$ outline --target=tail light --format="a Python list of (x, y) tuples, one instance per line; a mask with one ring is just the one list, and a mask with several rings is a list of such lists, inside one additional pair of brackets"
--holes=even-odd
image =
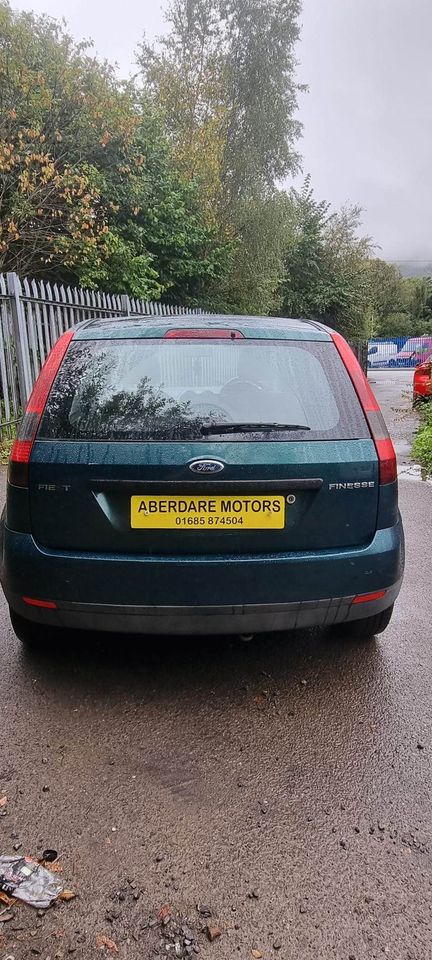
[(53, 601), (49, 600), (45, 600), (37, 598), (32, 598), (25, 596), (22, 597), (23, 602), (27, 605), (32, 606), (39, 608), (50, 609), (57, 609), (57, 604)]
[(397, 464), (395, 451), (379, 406), (368, 381), (358, 361), (346, 340), (337, 332), (332, 331), (331, 335), (355, 389), (370, 429), (377, 453), (379, 464), (379, 484), (386, 484), (393, 483), (397, 478)]
[(414, 374), (414, 393), (417, 393), (427, 395), (432, 393), (432, 359), (428, 359), (416, 367)]
[(27, 487), (28, 483), (28, 466), (33, 445), (42, 415), (45, 408), (49, 393), (70, 342), (74, 335), (74, 331), (68, 331), (60, 337), (47, 358), (34, 385), (26, 410), (13, 445), (10, 457), (8, 478), (10, 483), (16, 486)]
[(167, 331), (164, 336), (165, 339), (244, 339), (244, 335), (239, 331), (230, 329), (213, 327), (200, 329), (196, 328), (180, 328)]

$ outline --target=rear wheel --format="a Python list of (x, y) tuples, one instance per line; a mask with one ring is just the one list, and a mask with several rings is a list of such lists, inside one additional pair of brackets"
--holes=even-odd
[(46, 647), (54, 637), (55, 628), (47, 626), (28, 620), (17, 613), (11, 608), (9, 608), (11, 622), (14, 632), (17, 637), (26, 647), (39, 648)]
[(336, 634), (351, 639), (361, 641), (366, 641), (370, 640), (376, 635), (383, 632), (390, 622), (393, 612), (393, 604), (390, 607), (383, 611), (372, 616), (357, 620), (351, 621), (338, 625), (335, 629)]

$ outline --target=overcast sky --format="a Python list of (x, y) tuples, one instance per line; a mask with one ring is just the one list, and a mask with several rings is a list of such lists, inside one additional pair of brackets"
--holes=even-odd
[[(432, 259), (432, 0), (303, 0), (302, 39), (298, 49), (299, 79), (309, 85), (309, 93), (301, 96), (299, 114), (304, 126), (304, 135), (300, 145), (305, 173), (310, 172), (317, 197), (327, 199), (336, 207), (349, 200), (364, 207), (363, 226), (381, 248), (381, 254), (389, 259)], [(144, 31), (150, 39), (165, 29), (160, 0), (12, 0), (13, 6), (65, 17), (75, 38), (92, 37), (98, 54), (118, 63), (122, 74), (127, 75), (133, 66), (135, 48)]]

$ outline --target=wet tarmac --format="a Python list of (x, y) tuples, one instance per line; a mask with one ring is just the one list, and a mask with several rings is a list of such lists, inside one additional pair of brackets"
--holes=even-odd
[(413, 410), (412, 401), (413, 369), (395, 369), (389, 368), (369, 372), (369, 380), (378, 397), (382, 411), (387, 422), (391, 428), (391, 432), (398, 459), (398, 472), (401, 479), (422, 480), (432, 484), (432, 480), (418, 464), (412, 461), (411, 456), (412, 437), (418, 426), (419, 420), (418, 413)]

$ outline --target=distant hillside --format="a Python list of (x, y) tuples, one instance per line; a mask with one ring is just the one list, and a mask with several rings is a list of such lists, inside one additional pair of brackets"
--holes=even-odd
[(404, 277), (415, 277), (432, 276), (432, 261), (402, 261), (395, 264), (400, 270)]

